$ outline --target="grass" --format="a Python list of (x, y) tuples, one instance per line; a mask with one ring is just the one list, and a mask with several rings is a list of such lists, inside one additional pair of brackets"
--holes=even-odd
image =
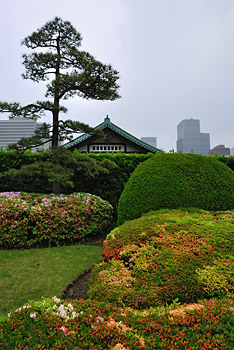
[(102, 248), (98, 247), (81, 245), (68, 246), (38, 249), (22, 250), (0, 250), (0, 315), (4, 315), (23, 305), (29, 300), (37, 300), (43, 297), (61, 296), (67, 285), (77, 278), (77, 277), (91, 268), (95, 264), (102, 260), (101, 253)]

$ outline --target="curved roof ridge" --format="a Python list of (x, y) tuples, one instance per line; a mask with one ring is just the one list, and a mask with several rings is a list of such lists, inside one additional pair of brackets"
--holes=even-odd
[[(108, 115), (107, 115), (102, 123), (95, 127), (95, 129), (100, 129), (102, 130), (108, 127), (115, 132), (136, 144), (147, 149), (152, 152), (159, 152), (160, 150), (153, 146), (143, 141), (132, 135), (116, 125), (117, 124), (112, 123)], [(63, 147), (68, 148), (72, 147), (86, 140), (93, 135), (89, 133), (86, 133), (65, 144)]]

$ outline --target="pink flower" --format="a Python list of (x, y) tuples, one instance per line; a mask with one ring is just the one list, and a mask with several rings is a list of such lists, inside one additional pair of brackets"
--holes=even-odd
[(63, 326), (59, 329), (62, 331), (66, 334), (69, 334), (69, 331)]

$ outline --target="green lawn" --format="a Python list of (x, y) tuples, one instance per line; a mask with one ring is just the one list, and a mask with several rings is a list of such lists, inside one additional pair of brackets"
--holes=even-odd
[(41, 296), (48, 297), (56, 296), (60, 297), (66, 286), (74, 280), (80, 275), (90, 269), (94, 264), (99, 263), (102, 259), (101, 254), (102, 248), (98, 247), (81, 245), (68, 246), (38, 249), (20, 250), (0, 250), (0, 315), (4, 315), (13, 310), (21, 306), (29, 300), (39, 300)]

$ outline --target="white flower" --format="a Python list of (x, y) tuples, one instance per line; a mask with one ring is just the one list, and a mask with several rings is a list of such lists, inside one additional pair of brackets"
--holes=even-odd
[(30, 314), (31, 319), (32, 318), (34, 318), (38, 315), (35, 313), (34, 313)]
[(55, 303), (58, 303), (62, 300), (60, 299), (55, 296), (52, 298)]

